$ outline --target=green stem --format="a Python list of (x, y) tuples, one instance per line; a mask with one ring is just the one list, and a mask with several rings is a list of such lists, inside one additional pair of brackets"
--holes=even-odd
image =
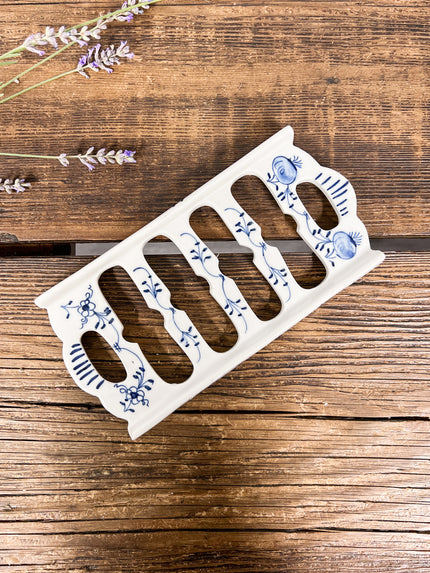
[(4, 66), (18, 63), (18, 60), (10, 60), (6, 61), (0, 61), (0, 66)]
[(0, 60), (3, 60), (13, 56), (13, 57), (17, 55), (24, 50), (24, 46), (22, 45), (19, 46), (1, 55), (0, 56)]
[(49, 159), (58, 159), (58, 156), (39, 155), (35, 154), (28, 154), (14, 153), (0, 152), (0, 156), (15, 157), (24, 158), (28, 158)]
[[(147, 1), (142, 1), (133, 6), (128, 6), (98, 17), (75, 26), (66, 29), (66, 31), (71, 31), (73, 28), (78, 30), (86, 26), (88, 26), (101, 20), (105, 20), (113, 16), (117, 16), (123, 13), (131, 11), (133, 9), (142, 7), (146, 5), (150, 5), (158, 2), (162, 0), (145, 0)], [(1, 55), (0, 56), (0, 60), (3, 60), (13, 56), (17, 55), (27, 49), (23, 44)], [(58, 38), (58, 33), (53, 37)]]
[(87, 26), (109, 18), (113, 16), (116, 16), (126, 12), (130, 12), (133, 9), (156, 3), (162, 0), (145, 0), (147, 1), (142, 1), (133, 6), (128, 6), (98, 17), (73, 27), (66, 29), (66, 31), (70, 31), (74, 28), (79, 29), (85, 26)]
[(14, 98), (31, 90), (46, 84), (52, 81), (56, 80), (76, 72), (76, 67), (75, 69), (64, 72), (48, 79), (35, 84), (20, 91), (5, 98), (0, 100), (0, 104), (7, 103), (5, 102), (9, 101)]
[(11, 84), (15, 82), (25, 75), (51, 59), (57, 56), (66, 49), (77, 42), (70, 41), (70, 43), (65, 45), (59, 49), (55, 52), (36, 63), (19, 74), (4, 83), (0, 84), (0, 89), (4, 90), (3, 89)]

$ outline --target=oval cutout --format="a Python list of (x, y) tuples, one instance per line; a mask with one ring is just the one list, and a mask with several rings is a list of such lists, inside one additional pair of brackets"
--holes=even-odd
[[(184, 256), (181, 252), (180, 254), (157, 256), (146, 255), (146, 259), (151, 267), (170, 291), (172, 304), (177, 308), (186, 312), (192, 322), (211, 348), (217, 352), (223, 353), (229, 350), (236, 344), (238, 336), (235, 327), (227, 315), (210, 294), (208, 282), (203, 278), (196, 275)], [(158, 237), (150, 241), (147, 245), (155, 245), (158, 241)], [(165, 246), (170, 253), (174, 244), (169, 240), (170, 245)]]
[(104, 272), (99, 279), (99, 285), (105, 297), (117, 315), (124, 327), (123, 336), (128, 341), (137, 343), (141, 349), (145, 357), (160, 377), (168, 383), (182, 383), (190, 377), (193, 371), (193, 366), (189, 358), (172, 338), (165, 329), (163, 316), (157, 311), (148, 307), (138, 288), (128, 274), (122, 267), (116, 266)]
[(296, 192), (307, 210), (318, 226), (325, 230), (330, 230), (337, 226), (339, 221), (336, 213), (326, 196), (317, 186), (311, 183), (302, 183), (296, 186)]
[(116, 353), (100, 334), (95, 331), (84, 332), (84, 334), (81, 339), (81, 343), (89, 358), (101, 377), (107, 381), (113, 383), (118, 383), (124, 381), (127, 375), (126, 371), (121, 361)]
[(217, 253), (221, 272), (234, 280), (246, 301), (260, 320), (266, 321), (272, 319), (278, 315), (282, 308), (280, 299), (269, 283), (256, 267), (253, 262), (253, 255), (252, 250), (239, 245), (219, 215), (213, 208), (206, 206), (194, 211), (190, 218), (190, 224), (195, 232), (200, 220), (205, 220), (207, 227), (199, 236), (205, 243), (212, 237), (212, 228), (216, 227), (223, 230), (223, 235), (229, 236), (231, 244), (226, 244), (227, 252)]
[(234, 183), (232, 187), (232, 193), (239, 204), (261, 227), (263, 237), (267, 244), (277, 247), (280, 251), (291, 273), (299, 285), (303, 288), (313, 288), (319, 285), (324, 279), (326, 275), (326, 270), (322, 262), (297, 233), (295, 220), (290, 216), (283, 213), (265, 184), (257, 176), (244, 176)]

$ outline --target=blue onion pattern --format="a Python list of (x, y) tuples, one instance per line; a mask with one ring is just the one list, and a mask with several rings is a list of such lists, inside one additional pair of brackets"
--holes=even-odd
[(145, 370), (142, 365), (133, 376), (137, 381), (137, 385), (129, 386), (117, 383), (113, 386), (119, 389), (120, 393), (124, 395), (123, 401), (119, 401), (123, 408), (124, 412), (128, 412), (135, 413), (135, 406), (140, 405), (148, 407), (149, 405), (149, 401), (146, 397), (146, 392), (148, 392), (152, 389), (154, 382), (152, 379), (145, 380)]
[(284, 156), (278, 156), (273, 160), (272, 164), (273, 176), (268, 172), (268, 182), (274, 184), (277, 191), (279, 190), (279, 184), (287, 186), (285, 187), (287, 188), (279, 193), (278, 197), (282, 202), (290, 191), (289, 186), (295, 182), (297, 177), (298, 169), (302, 167), (302, 163), (301, 159), (295, 156), (291, 159)]
[(246, 235), (251, 245), (257, 249), (261, 250), (262, 257), (269, 273), (268, 280), (273, 282), (273, 285), (278, 285), (280, 281), (282, 285), (287, 288), (287, 296), (286, 303), (291, 299), (291, 292), (287, 278), (288, 276), (288, 272), (286, 268), (277, 268), (270, 264), (267, 257), (268, 245), (263, 241), (255, 242), (251, 234), (256, 232), (255, 222), (251, 219), (247, 220), (245, 212), (232, 207), (230, 207), (225, 209), (225, 211), (232, 211), (238, 213), (239, 219), (235, 225), (236, 233), (242, 233)]
[(205, 273), (214, 279), (219, 279), (221, 282), (221, 288), (225, 299), (224, 310), (231, 316), (235, 315), (243, 321), (246, 333), (248, 328), (246, 319), (243, 313), (248, 308), (241, 299), (234, 300), (227, 294), (225, 284), (226, 276), (221, 273), (215, 274), (210, 271), (206, 266), (206, 262), (212, 259), (211, 251), (205, 246), (203, 246), (200, 240), (191, 233), (186, 232), (181, 234), (181, 236), (189, 236), (194, 242), (194, 248), (190, 251), (190, 255), (192, 255), (192, 260), (196, 260), (200, 262)]
[(192, 326), (189, 326), (187, 330), (185, 330), (178, 324), (176, 316), (178, 310), (171, 306), (165, 306), (160, 302), (159, 297), (163, 290), (159, 282), (154, 282), (153, 276), (147, 268), (143, 267), (138, 267), (133, 270), (133, 272), (144, 271), (147, 278), (141, 283), (143, 287), (143, 292), (151, 295), (156, 302), (160, 309), (171, 313), (172, 322), (179, 333), (181, 335), (180, 342), (185, 348), (189, 348), (192, 344), (196, 348), (198, 355), (197, 363), (201, 358), (200, 343), (198, 335), (193, 332)]
[(360, 232), (352, 232), (348, 233), (344, 231), (338, 231), (332, 234), (330, 230), (325, 233), (319, 231), (313, 234), (319, 238), (319, 240), (315, 248), (321, 252), (325, 251), (325, 258), (330, 261), (331, 265), (335, 267), (335, 263), (334, 259), (338, 258), (344, 260), (351, 260), (356, 254), (358, 246), (361, 244), (362, 236)]
[[(134, 360), (138, 361), (139, 365), (133, 377), (138, 383), (130, 387), (123, 383), (113, 385), (118, 388), (121, 394), (125, 394), (124, 400), (119, 402), (123, 408), (124, 412), (135, 412), (134, 406), (140, 404), (144, 406), (149, 406), (149, 402), (145, 393), (151, 390), (154, 383), (153, 379), (145, 380), (145, 366), (140, 356), (130, 349), (122, 346), (120, 334), (113, 317), (108, 318), (113, 311), (107, 306), (103, 311), (99, 311), (95, 302), (92, 300), (94, 293), (93, 287), (90, 284), (85, 294), (78, 304), (74, 304), (72, 299), (66, 304), (61, 306), (67, 313), (66, 320), (70, 318), (72, 310), (80, 315), (81, 325), (81, 330), (92, 318), (95, 323), (93, 327), (95, 331), (104, 329), (109, 326), (113, 331), (115, 335), (115, 340), (112, 346), (117, 353), (126, 352), (132, 355)], [(80, 344), (74, 344), (69, 355), (77, 354), (71, 361), (83, 360), (85, 361), (73, 367), (74, 375), (80, 376), (78, 380), (82, 381), (85, 377), (89, 376), (95, 371), (85, 352)], [(88, 380), (88, 385), (97, 378), (97, 374)], [(97, 389), (104, 383), (104, 380), (98, 384)]]
[(334, 250), (339, 258), (346, 260), (348, 260), (354, 257), (357, 251), (357, 247), (361, 242), (361, 235), (358, 233), (348, 233), (341, 231), (339, 231), (334, 234), (332, 242)]
[[(338, 231), (333, 234), (331, 230), (325, 231), (318, 226), (304, 207), (299, 210), (296, 205), (300, 203), (297, 193), (290, 189), (290, 185), (296, 181), (298, 172), (302, 165), (301, 160), (297, 157), (289, 158), (282, 156), (277, 156), (272, 163), (273, 174), (268, 173), (267, 183), (274, 184), (277, 192), (282, 184), (286, 188), (277, 195), (281, 202), (287, 201), (288, 209), (300, 217), (304, 218), (308, 231), (316, 241), (314, 247), (315, 251), (324, 252), (325, 257), (334, 268), (336, 259), (345, 260), (350, 260), (356, 255), (358, 247), (362, 240), (362, 235), (358, 232), (352, 232)], [(342, 200), (336, 206), (343, 209), (342, 214), (348, 213), (346, 207), (341, 207), (346, 201), (343, 196), (347, 193), (348, 181), (343, 182), (339, 179), (327, 189), (335, 188), (332, 194), (332, 198)], [(331, 176), (328, 176), (320, 185), (330, 184)], [(316, 179), (323, 177), (321, 172)]]

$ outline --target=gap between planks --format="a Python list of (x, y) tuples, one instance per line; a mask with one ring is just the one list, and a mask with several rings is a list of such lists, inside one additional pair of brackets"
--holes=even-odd
[[(413, 238), (390, 238), (388, 239), (375, 239), (371, 240), (371, 245), (373, 249), (380, 250), (386, 252), (403, 252), (407, 251), (416, 252), (421, 252), (430, 251), (430, 238), (415, 239)], [(102, 242), (100, 243), (75, 243), (72, 247), (72, 254), (76, 256), (99, 256), (118, 244), (118, 242)], [(233, 254), (250, 252), (248, 248), (240, 246), (236, 241), (206, 241), (207, 246), (215, 253), (229, 253)], [(307, 245), (301, 240), (278, 240), (276, 241), (269, 241), (271, 245), (277, 248), (282, 253), (305, 253), (310, 251)], [(151, 243), (144, 246), (144, 255), (165, 255), (180, 254), (179, 249), (172, 243)]]

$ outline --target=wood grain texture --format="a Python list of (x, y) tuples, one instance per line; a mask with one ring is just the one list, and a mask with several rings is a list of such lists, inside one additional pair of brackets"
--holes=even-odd
[[(15, 152), (75, 153), (91, 146), (137, 149), (139, 165), (120, 168), (111, 167), (89, 174), (83, 166), (73, 165), (67, 169), (53, 162), (2, 160), (2, 176), (27, 176), (35, 182), (32, 190), (17, 196), (1, 195), (0, 238), (29, 241), (120, 240), (153, 219), (288, 123), (296, 128), (296, 143), (327, 165), (347, 175), (357, 189), (359, 212), (373, 237), (429, 236), (429, 147), (428, 3), (420, 1), (340, 2), (291, 1), (285, 2), (178, 1), (164, 0), (130, 25), (113, 25), (104, 37), (107, 44), (127, 37), (136, 55), (135, 61), (122, 67), (109, 77), (97, 73), (89, 82), (80, 76), (57, 82), (0, 107), (2, 122), (2, 148)], [(116, 6), (107, 1), (67, 2), (34, 1), (20, 4), (1, 1), (2, 45), (10, 47), (34, 30), (83, 20)], [(79, 51), (71, 51), (49, 65), (49, 75), (74, 67)], [(294, 226), (279, 223), (271, 230), (271, 238), (295, 237)], [(27, 54), (15, 68), (19, 70), (34, 60)], [(213, 238), (226, 238), (222, 228), (212, 228)], [(261, 210), (263, 219), (272, 219), (265, 206)], [(38, 69), (33, 76), (36, 81), (46, 76)]]
[(247, 573), (254, 571), (265, 573), (293, 572), (302, 573), (359, 573), (364, 570), (380, 573), (396, 572), (404, 570), (413, 573), (426, 573), (428, 569), (428, 536), (416, 534), (395, 534), (351, 532), (299, 532), (295, 533), (273, 532), (215, 532), (183, 531), (179, 537), (167, 532), (145, 532), (141, 533), (76, 535), (10, 536), (4, 549), (5, 559), (13, 573), (28, 573), (28, 563), (31, 558), (32, 573), (45, 573), (49, 571), (58, 571), (66, 573), (85, 573), (92, 571), (112, 573), (112, 563), (116, 564), (115, 572), (187, 573), (191, 572), (228, 573)]
[[(429, 447), (430, 439), (430, 253), (391, 252), (380, 267), (341, 293), (134, 442), (128, 439), (125, 423), (109, 415), (96, 400), (76, 387), (64, 368), (61, 347), (44, 312), (32, 302), (41, 293), (86, 264), (90, 258), (61, 256), (71, 241), (119, 241), (165, 211), (286, 124), (294, 125), (297, 145), (349, 178), (357, 190), (359, 213), (373, 237), (429, 237), (429, 4), (426, 0), (302, 1), (163, 0), (129, 25), (115, 23), (105, 34), (103, 44), (127, 39), (137, 57), (110, 76), (96, 73), (89, 82), (78, 76), (57, 82), (0, 107), (1, 150), (55, 155), (102, 147), (137, 149), (138, 166), (99, 168), (91, 174), (77, 164), (65, 169), (57, 162), (1, 160), (0, 177), (26, 176), (34, 187), (22, 195), (0, 195), (0, 254), (32, 255), (0, 258), (0, 569), (14, 573), (145, 573), (317, 573), (430, 573)], [(125, 275), (114, 268), (100, 282), (124, 326), (127, 339), (137, 342), (159, 373), (174, 384), (190, 375), (189, 364), (164, 330), (158, 313), (148, 309)], [(150, 257), (150, 262), (171, 290), (175, 305), (186, 310), (211, 345), (220, 352), (234, 345), (236, 334), (230, 322), (210, 301), (206, 285), (188, 273), (179, 256)], [(1, 42), (5, 50), (44, 26), (77, 23), (118, 6), (110, 1), (0, 0)], [(220, 255), (220, 269), (236, 281), (247, 301), (261, 319), (272, 317), (280, 306), (245, 254)], [(284, 218), (260, 184), (248, 179), (234, 185), (235, 196), (261, 225), (266, 239), (296, 238), (295, 224)], [(297, 280), (309, 289), (325, 276), (311, 255), (286, 253), (285, 258)], [(114, 354), (92, 339), (85, 343), (99, 370), (111, 381), (120, 375)], [(333, 225), (329, 210), (317, 193), (301, 188), (301, 198), (322, 227)], [(232, 238), (206, 211), (191, 222), (204, 240)], [(67, 51), (49, 64), (48, 76), (74, 67), (81, 50)], [(35, 59), (28, 53), (14, 69), (21, 70)], [(47, 76), (40, 69), (33, 73), (35, 82)]]
[[(429, 529), (428, 480), (430, 427), (428, 402), (428, 279), (429, 254), (390, 254), (383, 265), (341, 293), (271, 345), (133, 443), (127, 437), (125, 424), (106, 413), (97, 401), (76, 388), (64, 370), (59, 342), (52, 333), (44, 312), (33, 308), (34, 296), (79, 267), (89, 259), (61, 258), (2, 259), (0, 266), (4, 305), (0, 318), (1, 389), (0, 460), (2, 562), (18, 573), (31, 563), (32, 570), (83, 571), (87, 567), (102, 571), (327, 571), (357, 570), (367, 562), (377, 571), (397, 571), (401, 567), (424, 572), (430, 559), (425, 541)], [(151, 328), (126, 281), (113, 273), (105, 285), (118, 288), (112, 302), (122, 307), (122, 318), (137, 339)], [(239, 269), (248, 298), (256, 294), (255, 279), (247, 272), (248, 262), (230, 254), (231, 260), (223, 260), (224, 271)], [(171, 271), (177, 257), (162, 257), (160, 266), (182, 290), (182, 300), (203, 298), (197, 289), (184, 296), (182, 280)], [(315, 277), (307, 255), (290, 255), (290, 263), (310, 284)], [(168, 354), (172, 347), (162, 340), (162, 353)], [(401, 531), (402, 543), (390, 549)], [(161, 545), (172, 539), (166, 551)]]
[[(234, 370), (187, 405), (186, 409), (201, 409), (279, 411), (305, 415), (376, 417), (405, 416), (430, 416), (429, 377), (430, 354), (429, 341), (429, 276), (430, 254), (390, 254), (382, 265), (353, 286), (340, 293), (280, 338)], [(84, 265), (89, 259), (56, 258), (20, 259), (1, 260), (2, 308), (0, 315), (0, 386), (4, 402), (93, 405), (99, 402), (77, 388), (64, 370), (60, 343), (51, 330), (45, 311), (35, 308), (33, 301), (40, 293)], [(158, 313), (148, 311), (138, 294), (121, 278), (111, 277), (111, 302), (125, 325), (125, 333), (129, 339), (139, 343), (155, 366), (175, 380), (173, 374), (178, 366), (178, 348), (159, 326)], [(162, 257), (161, 267), (174, 278), (170, 285), (177, 305), (187, 311), (205, 335), (222, 345), (229, 341), (224, 331), (226, 324), (223, 313), (208, 314), (205, 304), (205, 292), (190, 285), (184, 286), (182, 276), (174, 272), (174, 263), (179, 257)], [(270, 304), (270, 293), (264, 292), (249, 271), (249, 261), (238, 255), (221, 255), (223, 271), (233, 277), (242, 276), (242, 289), (246, 298), (263, 307)], [(310, 256), (290, 253), (287, 260), (293, 270), (311, 282), (313, 277)], [(109, 378), (113, 371), (112, 355), (101, 352), (97, 364)]]

